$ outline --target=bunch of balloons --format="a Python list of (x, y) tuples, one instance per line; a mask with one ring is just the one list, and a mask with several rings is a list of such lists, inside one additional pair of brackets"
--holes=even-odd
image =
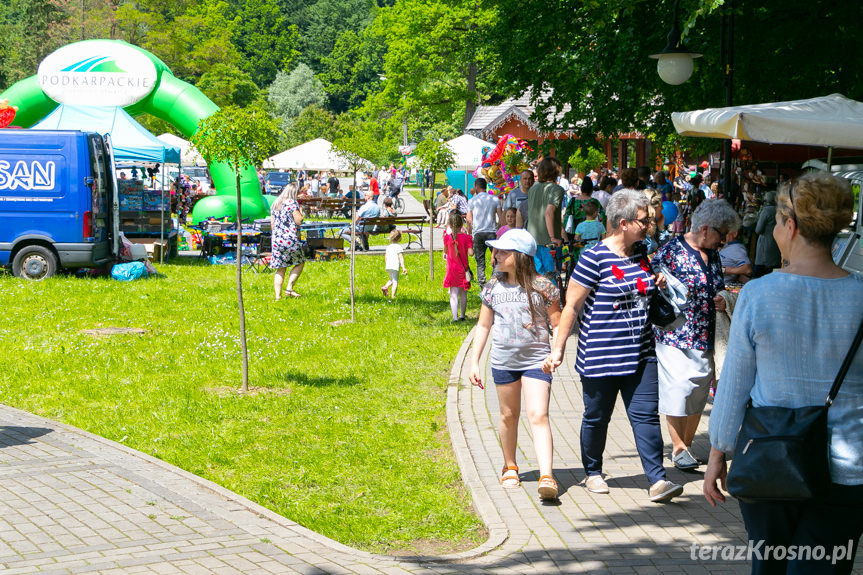
[(525, 140), (517, 139), (510, 134), (502, 135), (494, 148), (483, 148), (482, 164), (474, 171), (474, 176), (483, 178), (488, 182), (487, 191), (493, 195), (505, 194), (516, 187), (516, 179), (521, 172), (528, 167), (525, 157), (525, 152), (532, 150)]

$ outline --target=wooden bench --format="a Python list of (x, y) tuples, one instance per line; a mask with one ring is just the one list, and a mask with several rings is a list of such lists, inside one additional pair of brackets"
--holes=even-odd
[[(319, 214), (325, 217), (344, 216), (344, 209), (350, 210), (351, 206), (350, 200), (342, 198), (320, 197), (311, 197), (309, 198), (302, 198), (298, 200), (301, 206), (309, 208), (310, 213)], [(356, 199), (356, 208), (359, 209), (365, 201), (361, 199)]]
[(360, 229), (372, 228), (373, 231), (365, 232), (371, 235), (389, 234), (392, 229), (396, 229), (408, 237), (407, 250), (414, 243), (418, 244), (419, 248), (423, 250), (422, 226), (430, 220), (424, 216), (396, 216), (394, 217), (367, 217), (358, 219), (358, 226), (362, 226)]

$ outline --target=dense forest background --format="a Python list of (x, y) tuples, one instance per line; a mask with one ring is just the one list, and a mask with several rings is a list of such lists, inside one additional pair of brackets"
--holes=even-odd
[[(722, 0), (683, 0), (679, 9), (687, 46), (701, 53), (693, 78), (681, 87), (662, 84), (648, 55), (663, 49), (670, 24), (673, 0), (189, 0), (6, 0), (0, 7), (0, 90), (34, 73), (41, 59), (58, 47), (85, 38), (119, 38), (151, 51), (165, 62), (176, 76), (197, 86), (217, 104), (264, 108), (276, 119), (283, 132), (282, 149), (318, 137), (336, 139), (340, 131), (371, 134), (367, 154), (381, 160), (396, 155), (405, 127), (409, 141), (450, 138), (460, 134), (477, 107), (529, 92), (537, 107), (535, 121), (544, 128), (574, 130), (581, 139), (638, 130), (662, 144), (676, 144), (668, 117), (672, 111), (725, 105), (719, 20), (730, 4)], [(733, 10), (735, 17), (734, 104), (805, 98), (837, 92), (863, 100), (863, 55), (855, 25), (863, 19), (863, 2), (788, 0), (780, 4), (735, 0)], [(154, 118), (138, 119), (156, 133), (175, 130)]]

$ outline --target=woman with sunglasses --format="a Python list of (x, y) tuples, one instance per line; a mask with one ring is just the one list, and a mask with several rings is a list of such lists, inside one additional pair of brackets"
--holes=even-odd
[(640, 190), (624, 189), (613, 194), (607, 205), (608, 234), (601, 242), (583, 252), (571, 277), (559, 326), (546, 367), (552, 370), (561, 364), (567, 338), (579, 318), (578, 352), (575, 366), (581, 382), (584, 405), (580, 439), (582, 460), (586, 476), (584, 484), (589, 492), (608, 495), (609, 488), (603, 476), (603, 454), (608, 433), (608, 427), (618, 394), (622, 397), (633, 432), (636, 446), (648, 483), (648, 495), (651, 502), (665, 502), (682, 493), (683, 487), (667, 480), (663, 462), (663, 444), (657, 406), (657, 372), (653, 335), (647, 316), (649, 300), (655, 285), (664, 286), (664, 277), (650, 270), (643, 243), (649, 226), (648, 199)]
[[(710, 504), (726, 501), (716, 482), (726, 487), (726, 454), (733, 453), (748, 401), (755, 407), (773, 406), (791, 408), (823, 404), (863, 317), (863, 278), (834, 265), (830, 250), (836, 235), (852, 221), (854, 199), (849, 182), (823, 172), (807, 174), (790, 186), (783, 186), (778, 195), (773, 236), (788, 266), (744, 285), (736, 303), (720, 385), (711, 414), (709, 428), (711, 451), (704, 479), (703, 493)], [(790, 573), (851, 574), (863, 526), (863, 351), (858, 350), (828, 414), (829, 472), (831, 483), (825, 495), (804, 502), (739, 503), (749, 541), (764, 548), (801, 549), (799, 556), (753, 556), (752, 573)], [(821, 547), (828, 552), (818, 560), (814, 551), (805, 555), (801, 550)], [(776, 476), (777, 484), (787, 478)]]
[(716, 310), (725, 310), (725, 300), (717, 294), (725, 288), (721, 261), (718, 249), (730, 231), (739, 229), (739, 216), (725, 200), (713, 199), (702, 202), (692, 214), (690, 231), (673, 239), (658, 251), (653, 261), (654, 270), (658, 270), (660, 265), (688, 288), (689, 304), (685, 312), (685, 323), (675, 329), (667, 331), (654, 327), (658, 365), (659, 397), (659, 413), (665, 415), (672, 444), (672, 463), (680, 470), (693, 470), (701, 464), (691, 452), (692, 443), (707, 401), (710, 386), (715, 377), (714, 352)]

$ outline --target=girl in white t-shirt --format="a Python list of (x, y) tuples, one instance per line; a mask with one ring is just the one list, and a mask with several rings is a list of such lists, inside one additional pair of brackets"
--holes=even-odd
[(392, 230), (389, 235), (389, 239), (390, 243), (387, 247), (385, 253), (385, 269), (390, 279), (381, 287), (383, 295), (394, 299), (398, 286), (399, 269), (401, 268), (403, 276), (407, 274), (403, 254), (404, 248), (400, 244), (402, 233), (397, 230)]
[(470, 373), (470, 382), (482, 389), (482, 373), (479, 362), (490, 331), (492, 339), (489, 361), (498, 396), (500, 409), (499, 433), (505, 461), (500, 484), (507, 489), (520, 487), (520, 481), (516, 459), (517, 432), (523, 391), (540, 473), (538, 492), (541, 500), (557, 500), (558, 488), (552, 474), (553, 441), (548, 416), (552, 374), (543, 370), (543, 363), (550, 352), (550, 337), (556, 330), (561, 313), (559, 291), (549, 279), (536, 274), (534, 259), (537, 243), (526, 229), (510, 229), (498, 239), (486, 242), (493, 248), (497, 275), (487, 282), (481, 293), (482, 305), (475, 333)]

